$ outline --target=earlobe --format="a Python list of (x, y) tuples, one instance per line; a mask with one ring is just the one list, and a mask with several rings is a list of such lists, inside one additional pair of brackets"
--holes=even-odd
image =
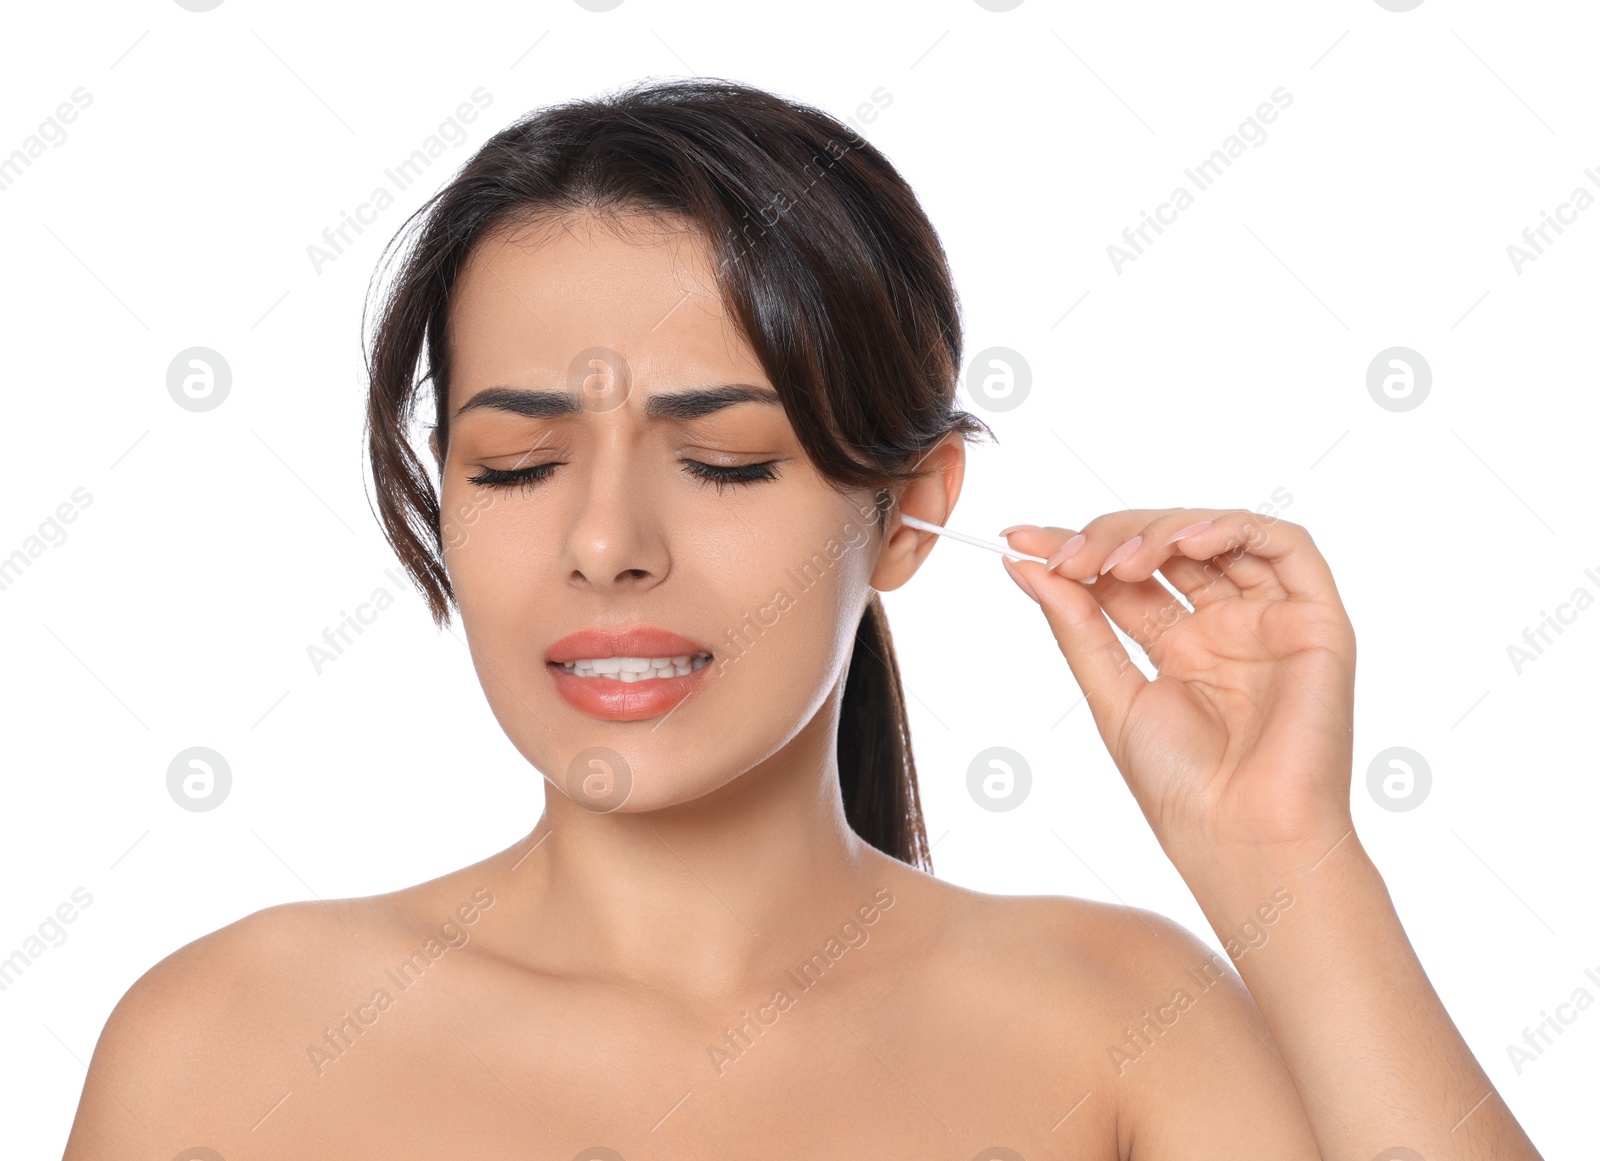
[(886, 531), (883, 547), (869, 583), (879, 592), (893, 591), (906, 583), (921, 566), (939, 539), (937, 535), (901, 524), (898, 517), (903, 512), (935, 524), (945, 525), (960, 493), (965, 467), (965, 445), (959, 432), (948, 436), (923, 458), (923, 466), (934, 468), (931, 473), (906, 485), (894, 506), (884, 516)]
[(918, 544), (920, 539), (937, 540), (934, 536), (900, 524), (896, 514), (900, 508), (897, 504), (896, 509), (885, 515), (886, 531), (884, 543), (869, 582), (872, 588), (880, 592), (892, 591), (904, 585), (916, 571), (931, 545)]

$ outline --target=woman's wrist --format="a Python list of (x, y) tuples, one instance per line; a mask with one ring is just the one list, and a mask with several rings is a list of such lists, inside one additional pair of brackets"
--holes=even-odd
[(1208, 917), (1232, 925), (1234, 913), (1242, 907), (1254, 908), (1281, 889), (1292, 890), (1310, 876), (1343, 862), (1342, 870), (1350, 870), (1350, 859), (1372, 865), (1354, 830), (1353, 821), (1348, 814), (1333, 818), (1299, 838), (1270, 842), (1224, 841), (1206, 839), (1165, 846), (1169, 857)]

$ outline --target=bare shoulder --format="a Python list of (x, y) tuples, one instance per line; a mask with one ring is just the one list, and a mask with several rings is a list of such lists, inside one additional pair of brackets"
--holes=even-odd
[(343, 1001), (340, 984), (402, 920), (384, 896), (368, 899), (290, 903), (264, 908), (187, 944), (151, 967), (128, 988), (109, 1016), (96, 1045), (65, 1154), (66, 1161), (130, 1155), (171, 1155), (205, 1141), (208, 1131), (233, 1138), (265, 1117), (303, 1051), (316, 1012)]
[[(941, 884), (923, 888), (949, 912), (937, 951), (961, 978), (949, 982), (969, 995), (1002, 996), (1000, 1014), (1044, 1027), (1061, 1070), (1114, 1110), (1119, 1153), (1148, 1159), (1234, 1157), (1244, 1145), (1286, 1158), (1317, 1158), (1315, 1143), (1295, 1086), (1256, 1004), (1228, 957), (1185, 926), (1151, 910), (1064, 896), (999, 896)], [(1249, 945), (1229, 943), (1228, 953), (1261, 954)]]
[(1071, 982), (1085, 1000), (1118, 999), (1126, 994), (1141, 973), (1162, 976), (1174, 966), (1211, 955), (1209, 947), (1183, 925), (1149, 910), (1069, 896), (1045, 895), (999, 895), (972, 890), (911, 870), (899, 877), (898, 889), (916, 901), (914, 905), (938, 916), (937, 931), (943, 942), (1012, 966), (1018, 977), (1009, 982), (1024, 985), (1031, 979), (1048, 988)]
[(963, 1007), (980, 1007), (995, 1026), (1027, 1026), (1050, 1045), (1073, 1081), (1087, 1083), (1113, 1072), (1112, 1039), (1166, 983), (1210, 954), (1205, 944), (1180, 924), (1153, 912), (1068, 896), (991, 894), (962, 887), (904, 866), (890, 877), (903, 927), (916, 929), (897, 972), (910, 970), (930, 993), (920, 999), (937, 1005), (957, 999)]

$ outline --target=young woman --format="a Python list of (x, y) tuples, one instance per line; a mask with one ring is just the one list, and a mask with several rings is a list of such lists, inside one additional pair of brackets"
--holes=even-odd
[[(368, 442), (386, 535), (442, 623), (458, 608), (485, 696), (513, 745), (550, 784), (545, 812), (525, 839), (460, 871), (382, 896), (269, 907), (182, 948), (139, 979), (112, 1013), (93, 1057), (67, 1159), (348, 1157), (1085, 1159), (1537, 1157), (1441, 1006), (1352, 827), (1349, 801), (1355, 640), (1326, 564), (1304, 528), (1241, 511), (1185, 508), (1107, 513), (1084, 526), (1008, 529), (1013, 547), (1051, 560), (1005, 565), (1041, 610), (1143, 812), (1234, 961), (1155, 913), (1068, 898), (986, 896), (932, 878), (894, 650), (878, 595), (909, 582), (936, 539), (899, 523), (901, 512), (943, 525), (960, 495), (966, 442), (986, 429), (953, 402), (961, 360), (959, 308), (939, 240), (906, 184), (881, 154), (827, 114), (733, 82), (663, 82), (538, 112), (498, 133), (422, 211), (372, 338)], [(407, 440), (423, 383), (432, 383), (435, 484)], [(1107, 616), (1146, 646), (1160, 677), (1148, 681), (1116, 641)]]

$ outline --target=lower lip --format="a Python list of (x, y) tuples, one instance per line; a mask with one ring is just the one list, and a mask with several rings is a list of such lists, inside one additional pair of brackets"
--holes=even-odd
[(628, 721), (652, 718), (671, 711), (705, 683), (712, 667), (711, 661), (688, 675), (628, 682), (606, 677), (579, 677), (569, 672), (559, 663), (546, 663), (559, 693), (571, 706), (590, 716), (614, 721)]

